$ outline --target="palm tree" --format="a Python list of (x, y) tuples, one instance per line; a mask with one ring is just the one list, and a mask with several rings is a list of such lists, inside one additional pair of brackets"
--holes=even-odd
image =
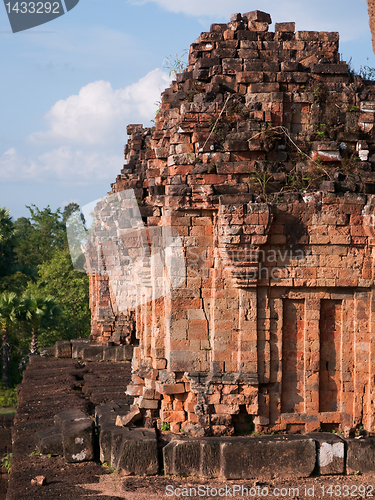
[(30, 354), (37, 354), (38, 346), (38, 333), (42, 322), (46, 324), (51, 323), (55, 320), (55, 318), (61, 314), (61, 310), (53, 297), (49, 296), (45, 297), (32, 295), (24, 295), (22, 298), (20, 308), (23, 319), (30, 324), (32, 331), (32, 338), (30, 348)]
[(0, 207), (0, 242), (6, 241), (11, 239), (14, 233), (14, 225), (9, 209), (3, 208), (5, 207)]
[(20, 302), (15, 292), (5, 292), (0, 295), (0, 324), (2, 332), (2, 381), (5, 387), (9, 387), (10, 383), (10, 379), (9, 368), (10, 364), (9, 341), (8, 333), (10, 325), (16, 323), (19, 317), (20, 311)]

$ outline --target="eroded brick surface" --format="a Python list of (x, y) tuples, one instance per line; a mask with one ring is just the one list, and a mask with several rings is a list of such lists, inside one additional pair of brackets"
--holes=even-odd
[[(127, 388), (147, 418), (157, 418), (170, 425), (170, 430), (219, 435), (250, 429), (294, 432), (351, 428), (360, 425), (374, 431), (373, 409), (373, 327), (374, 161), (375, 85), (352, 76), (338, 53), (339, 33), (295, 31), (294, 23), (277, 23), (275, 33), (268, 32), (269, 15), (257, 12), (234, 16), (229, 24), (214, 24), (190, 46), (189, 66), (164, 92), (154, 129), (145, 129), (140, 125), (128, 125), (129, 140), (125, 149), (126, 165), (112, 186), (112, 194), (134, 189), (141, 217), (151, 235), (156, 228), (169, 227), (180, 236), (186, 274), (177, 287), (165, 287), (164, 293), (125, 312), (116, 306), (124, 292), (114, 285), (123, 279), (123, 268), (110, 276), (91, 273), (92, 339), (104, 343), (140, 343), (134, 348), (132, 384)], [(137, 274), (146, 273), (142, 293), (159, 292), (161, 276), (140, 266)], [(101, 257), (105, 265), (114, 260), (113, 245), (101, 242)], [(136, 255), (138, 242), (128, 237), (126, 255)], [(110, 230), (116, 228), (109, 203), (105, 223)], [(170, 268), (171, 279), (178, 278), (181, 269)], [(122, 210), (131, 210), (126, 198)]]
[(372, 33), (373, 47), (374, 53), (375, 51), (375, 35), (374, 37), (375, 31), (375, 4), (374, 0), (367, 0), (368, 10), (370, 20), (369, 22), (371, 33)]

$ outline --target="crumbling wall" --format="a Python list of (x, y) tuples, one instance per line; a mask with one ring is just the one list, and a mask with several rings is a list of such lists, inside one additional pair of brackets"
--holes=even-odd
[[(305, 431), (363, 426), (373, 430), (372, 384), (373, 376), (373, 210), (375, 143), (373, 136), (375, 105), (375, 86), (352, 75), (338, 53), (339, 33), (295, 31), (295, 23), (275, 23), (275, 34), (267, 31), (272, 18), (266, 13), (257, 11), (233, 15), (229, 24), (213, 24), (209, 33), (203, 33), (190, 48), (189, 66), (164, 93), (153, 131), (134, 124), (128, 128), (127, 164), (112, 186), (113, 193), (134, 189), (142, 219), (148, 229), (170, 227), (179, 235), (183, 248), (186, 273), (178, 287), (164, 285), (164, 293), (134, 308), (136, 336), (139, 344), (134, 350), (132, 383), (127, 389), (146, 416), (170, 424), (171, 430), (220, 435), (242, 430)], [(92, 276), (92, 303), (106, 305), (111, 295), (109, 278)], [(93, 338), (111, 342), (116, 328), (105, 329), (107, 319), (93, 315)], [(144, 287), (151, 298), (160, 284), (160, 276), (151, 270)], [(182, 269), (171, 269), (170, 274), (178, 276)], [(98, 293), (97, 283), (109, 289)], [(161, 242), (153, 250), (161, 251)]]
[(367, 0), (368, 9), (369, 17), (369, 24), (372, 35), (373, 48), (374, 54), (375, 52), (375, 4), (374, 0)]

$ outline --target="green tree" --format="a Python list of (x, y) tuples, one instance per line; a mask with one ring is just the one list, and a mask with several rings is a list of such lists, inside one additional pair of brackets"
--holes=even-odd
[(10, 387), (10, 357), (9, 334), (9, 330), (10, 326), (18, 321), (20, 313), (20, 302), (15, 292), (7, 293), (5, 292), (0, 295), (0, 324), (2, 332), (2, 381), (5, 388)]
[(61, 308), (61, 312), (60, 321), (58, 327), (42, 327), (40, 338), (43, 345), (47, 345), (59, 339), (66, 339), (89, 336), (90, 330), (89, 287), (89, 280), (87, 275), (77, 271), (73, 268), (69, 251), (66, 247), (66, 249), (56, 250), (52, 258), (38, 267), (38, 277), (35, 283), (29, 283), (27, 287), (26, 293), (33, 295), (46, 297), (49, 296), (54, 298)]
[(20, 305), (20, 314), (23, 320), (24, 320), (30, 325), (31, 329), (32, 339), (31, 337), (30, 352), (32, 355), (36, 354), (38, 349), (38, 334), (42, 325), (53, 326), (57, 325), (58, 319), (62, 311), (53, 297), (49, 296), (44, 297), (32, 295), (24, 295), (21, 300)]
[(15, 245), (16, 263), (33, 279), (37, 274), (37, 266), (53, 258), (55, 250), (66, 248), (67, 246), (65, 227), (63, 220), (63, 214), (59, 208), (54, 213), (49, 206), (42, 210), (33, 205), (27, 207), (30, 213), (30, 217), (17, 219), (15, 223)]
[(13, 262), (14, 256), (13, 252), (14, 242), (14, 224), (8, 209), (0, 207), (0, 278), (6, 276), (10, 274)]
[(24, 267), (17, 264), (15, 251), (16, 239), (16, 227), (11, 217), (8, 209), (0, 207), (0, 293), (5, 292), (3, 291), (21, 293), (30, 278), (30, 273)]
[[(64, 208), (62, 216), (62, 220), (65, 225), (67, 221), (70, 216), (75, 212), (80, 211), (80, 206), (76, 203), (72, 202), (67, 205)], [(80, 214), (81, 217), (84, 217), (82, 216), (84, 215)]]

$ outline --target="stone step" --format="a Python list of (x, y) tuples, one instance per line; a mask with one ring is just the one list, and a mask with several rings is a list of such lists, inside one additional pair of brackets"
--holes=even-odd
[(276, 475), (281, 478), (298, 477), (307, 477), (311, 475), (316, 465), (316, 445), (313, 439), (301, 436), (283, 436), (233, 437), (192, 439), (186, 440), (172, 440), (163, 450), (165, 474), (173, 474), (186, 476), (195, 475), (212, 478), (219, 477), (227, 479), (253, 479), (265, 478), (270, 479)]

